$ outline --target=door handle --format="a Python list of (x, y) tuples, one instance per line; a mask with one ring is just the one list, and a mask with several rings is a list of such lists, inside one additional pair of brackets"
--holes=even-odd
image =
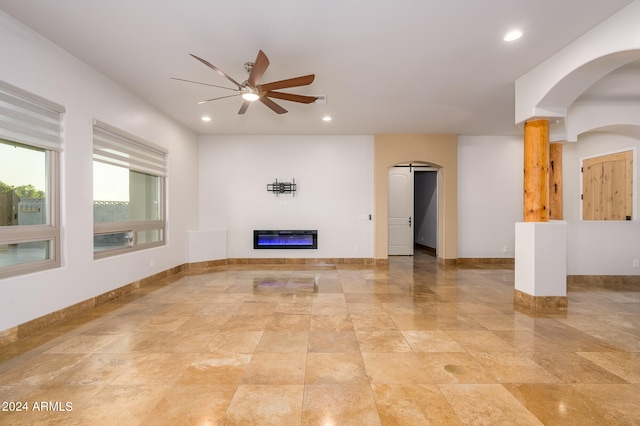
[(409, 223), (409, 227), (411, 227), (411, 217), (410, 216), (408, 221)]

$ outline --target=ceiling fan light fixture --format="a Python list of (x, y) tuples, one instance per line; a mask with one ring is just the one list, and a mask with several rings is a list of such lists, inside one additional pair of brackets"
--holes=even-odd
[(512, 31), (511, 31), (504, 36), (503, 40), (509, 42), (517, 40), (522, 37), (523, 33), (519, 30), (514, 30)]
[(244, 100), (252, 102), (257, 100), (259, 99), (259, 95), (253, 92), (246, 92), (241, 95)]

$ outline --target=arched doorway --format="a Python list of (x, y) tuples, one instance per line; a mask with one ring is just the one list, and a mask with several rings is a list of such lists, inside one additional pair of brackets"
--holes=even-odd
[(437, 182), (438, 200), (438, 226), (437, 235), (438, 261), (442, 263), (453, 262), (457, 259), (457, 135), (449, 134), (434, 135), (422, 134), (382, 134), (374, 136), (374, 260), (377, 265), (383, 265), (388, 262), (388, 170), (395, 165), (412, 162), (416, 163), (435, 164), (439, 165)]

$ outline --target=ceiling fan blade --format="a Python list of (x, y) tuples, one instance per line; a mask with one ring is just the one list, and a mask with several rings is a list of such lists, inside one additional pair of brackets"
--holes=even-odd
[(217, 100), (227, 98), (239, 96), (241, 95), (239, 92), (238, 94), (219, 97), (203, 100), (197, 103), (200, 104), (204, 104), (204, 103)]
[(262, 50), (260, 50), (255, 60), (253, 68), (250, 75), (248, 79), (248, 84), (252, 87), (256, 87), (260, 79), (266, 70), (270, 63), (267, 57)]
[(247, 101), (245, 100), (241, 106), (240, 111), (239, 109), (238, 114), (244, 114), (247, 110), (249, 106), (251, 103), (251, 101)]
[(294, 94), (280, 92), (268, 91), (264, 96), (295, 102), (307, 104), (314, 103), (318, 98), (314, 96), (309, 96)]
[(207, 61), (195, 55), (191, 54), (189, 55), (193, 57), (204, 64), (211, 68), (217, 72), (222, 76), (226, 78), (233, 83), (240, 89), (241, 85), (231, 77), (215, 66)]
[(265, 92), (280, 89), (294, 87), (309, 85), (313, 82), (315, 78), (315, 73), (310, 75), (302, 76), (293, 78), (264, 84), (260, 86), (261, 90)]
[(283, 108), (274, 102), (270, 99), (264, 96), (258, 99), (268, 107), (278, 114), (282, 114), (287, 113), (287, 110)]
[(222, 86), (206, 83), (190, 80), (179, 78), (170, 77), (170, 79), (186, 82), (203, 85), (219, 88), (225, 89), (228, 90), (236, 91), (239, 89), (230, 88)]

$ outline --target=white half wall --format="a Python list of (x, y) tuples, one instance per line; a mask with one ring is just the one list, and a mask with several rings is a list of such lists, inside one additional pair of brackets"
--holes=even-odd
[[(577, 142), (564, 144), (563, 149), (564, 195), (564, 216), (568, 221), (568, 260), (567, 271), (569, 275), (640, 275), (640, 268), (633, 268), (633, 260), (640, 260), (640, 204), (638, 200), (638, 187), (640, 140), (631, 137), (607, 132), (591, 132), (580, 135)], [(582, 202), (580, 196), (582, 189), (582, 176), (580, 168), (584, 159), (626, 150), (635, 150), (634, 165), (634, 192), (633, 221), (581, 221)]]
[[(373, 136), (266, 136), (201, 136), (199, 144), (199, 215), (202, 228), (227, 229), (227, 254), (230, 258), (373, 258), (373, 221), (368, 219), (373, 210)], [(268, 249), (253, 250), (253, 229), (318, 229), (318, 250)], [(294, 177), (297, 188), (295, 195), (287, 194), (275, 195), (267, 190), (267, 185), (275, 182), (291, 182)]]
[[(20, 88), (62, 105), (67, 109), (64, 118), (63, 151), (61, 157), (61, 176), (62, 266), (56, 269), (0, 280), (0, 331), (4, 330), (117, 288), (140, 279), (185, 263), (186, 259), (187, 230), (198, 229), (197, 205), (197, 136), (87, 65), (0, 11), (0, 56), (4, 59), (0, 71), (0, 79)], [(93, 117), (168, 149), (167, 209), (168, 230), (166, 246), (98, 260), (93, 259), (92, 121)]]
[(513, 258), (515, 254), (515, 223), (523, 220), (523, 137), (473, 136), (459, 135), (458, 140), (458, 258)]
[(634, 267), (634, 260), (638, 261), (640, 266), (640, 222), (636, 221), (570, 221), (568, 225), (568, 248), (567, 271), (568, 275), (640, 275), (640, 267)]

